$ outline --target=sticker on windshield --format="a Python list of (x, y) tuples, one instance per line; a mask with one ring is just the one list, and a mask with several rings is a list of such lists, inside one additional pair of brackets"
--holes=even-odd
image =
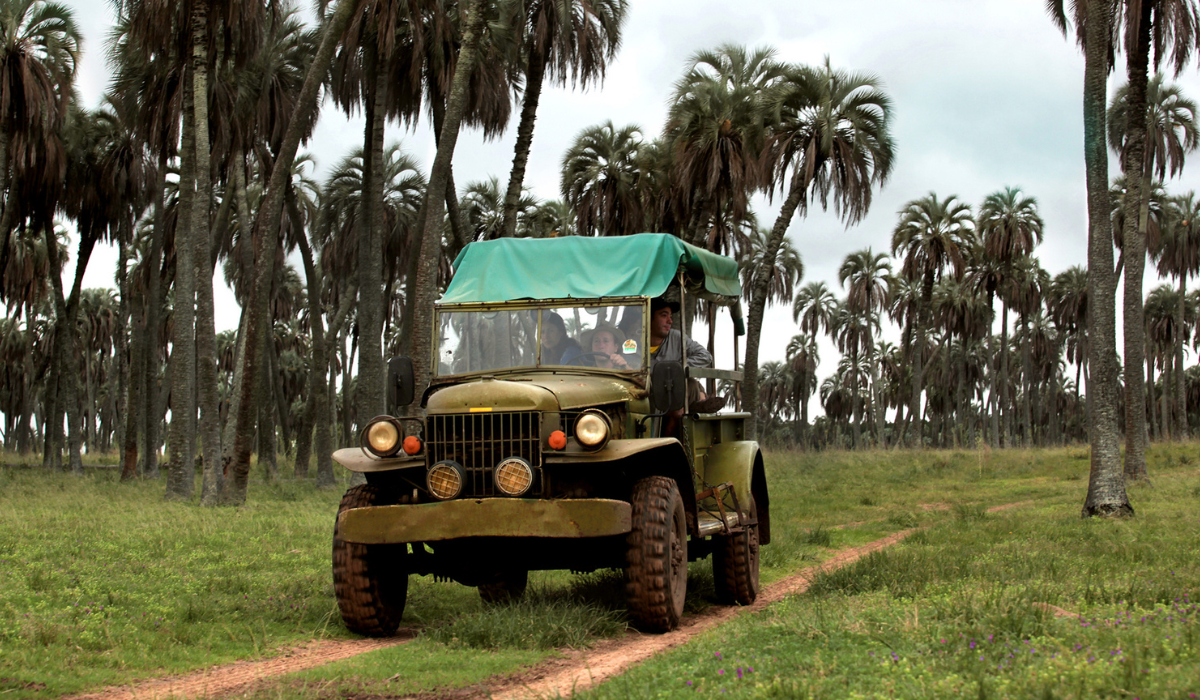
[(623, 354), (633, 354), (637, 352), (637, 343), (634, 339), (629, 339), (624, 342), (623, 347)]

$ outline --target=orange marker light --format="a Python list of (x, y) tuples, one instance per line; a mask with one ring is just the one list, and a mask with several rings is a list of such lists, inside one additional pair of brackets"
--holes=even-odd
[(550, 435), (548, 439), (548, 443), (551, 448), (555, 450), (561, 450), (565, 448), (567, 441), (565, 433), (560, 430), (555, 430)]
[(409, 455), (414, 455), (421, 451), (422, 445), (420, 439), (415, 436), (408, 436), (403, 441), (402, 446), (405, 453)]

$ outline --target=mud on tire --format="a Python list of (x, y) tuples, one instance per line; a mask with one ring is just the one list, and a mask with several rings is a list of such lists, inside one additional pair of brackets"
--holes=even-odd
[(632, 497), (632, 529), (627, 538), (626, 569), (626, 596), (630, 616), (637, 627), (648, 632), (667, 632), (677, 627), (684, 608), (687, 579), (687, 540), (686, 517), (682, 496), (675, 481), (665, 477), (655, 476), (641, 479), (634, 486)]
[(718, 602), (727, 605), (749, 605), (756, 600), (759, 589), (759, 537), (757, 521), (757, 507), (752, 499), (748, 517), (754, 524), (746, 526), (741, 532), (716, 537), (713, 555), (713, 574)]
[[(332, 551), (334, 589), (339, 609), (346, 625), (351, 631), (365, 636), (380, 637), (393, 635), (400, 624), (405, 604), (408, 582), (406, 544), (372, 545), (345, 542), (339, 538), (335, 521)], [(382, 489), (375, 485), (365, 484), (349, 488), (339, 504), (339, 515), (345, 510), (387, 503)]]
[(493, 581), (478, 585), (479, 594), (484, 604), (491, 605), (499, 605), (518, 601), (523, 597), (528, 581), (528, 571), (523, 570), (511, 570), (498, 573)]

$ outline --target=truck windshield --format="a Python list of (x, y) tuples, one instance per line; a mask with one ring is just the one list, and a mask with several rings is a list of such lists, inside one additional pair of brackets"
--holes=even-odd
[(638, 305), (613, 306), (567, 307), (477, 311), (439, 311), (438, 375), (446, 375), (527, 367), (558, 366), (586, 367), (624, 371), (641, 369), (645, 363), (646, 350), (643, 346), (642, 306)]

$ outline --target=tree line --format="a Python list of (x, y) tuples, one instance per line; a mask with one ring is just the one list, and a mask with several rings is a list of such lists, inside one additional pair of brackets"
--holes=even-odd
[[(72, 88), (81, 42), (69, 10), (47, 0), (0, 0), (4, 37), (0, 87), (1, 291), (8, 313), (3, 325), (5, 440), (19, 450), (41, 449), (46, 466), (81, 470), (81, 449), (120, 448), (124, 477), (155, 476), (165, 441), (168, 498), (190, 498), (200, 463), (202, 504), (245, 500), (252, 452), (268, 465), (279, 441), (305, 475), (315, 450), (318, 481), (331, 482), (333, 445), (353, 444), (356, 424), (384, 411), (384, 357), (411, 354), (421, 385), (428, 381), (432, 303), (452, 273), (449, 262), (469, 241), (516, 235), (614, 235), (656, 230), (739, 259), (749, 314), (741, 400), (768, 438), (782, 432), (777, 420), (813, 394), (811, 337), (832, 332), (847, 365), (820, 387), (827, 427), (792, 426), (793, 440), (860, 444), (944, 444), (978, 433), (995, 444), (1080, 437), (1084, 426), (1053, 423), (1060, 400), (1080, 401), (1079, 382), (1059, 381), (1063, 356), (1084, 375), (1095, 483), (1111, 484), (1120, 395), (1111, 322), (1116, 269), (1126, 275), (1125, 434), (1130, 441), (1156, 409), (1179, 434), (1187, 430), (1187, 380), (1181, 356), (1189, 308), (1183, 271), (1168, 334), (1175, 359), (1157, 363), (1166, 380), (1157, 409), (1140, 368), (1162, 348), (1148, 349), (1140, 278), (1147, 250), (1160, 251), (1193, 219), (1173, 216), (1171, 198), (1149, 196), (1156, 181), (1178, 173), (1196, 137), (1169, 119), (1146, 148), (1151, 121), (1123, 117), (1147, 111), (1147, 31), (1179, 72), (1200, 27), (1192, 0), (1143, 0), (1131, 15), (1121, 2), (1048, 4), (1064, 32), (1074, 20), (1086, 55), (1090, 272), (1071, 271), (1072, 302), (1062, 301), (1031, 253), (1042, 232), (1034, 201), (1009, 188), (974, 210), (955, 197), (914, 199), (902, 212), (891, 241), (895, 264), (869, 249), (849, 256), (840, 273), (848, 297), (830, 301), (810, 284), (797, 292), (803, 265), (785, 231), (815, 205), (852, 225), (861, 220), (892, 171), (891, 101), (878, 78), (833, 67), (782, 62), (771, 49), (725, 45), (693, 54), (672, 91), (667, 121), (656, 134), (606, 123), (583, 129), (562, 160), (561, 200), (538, 202), (522, 186), (543, 85), (586, 87), (601, 80), (620, 47), (626, 0), (340, 0), (317, 3), (318, 22), (310, 27), (287, 2), (216, 0), (113, 0), (117, 19), (106, 48), (114, 79), (99, 109), (84, 109)], [(362, 145), (319, 183), (301, 145), (311, 137), (323, 99), (366, 118)], [(510, 177), (456, 186), (453, 153), (463, 126), (498, 136), (515, 118), (517, 138)], [(759, 340), (767, 304), (794, 303), (799, 331), (785, 366), (759, 367)], [(1110, 69), (1122, 20), (1132, 43), (1129, 86), (1108, 111), (1105, 97), (1095, 109), (1097, 50)], [(430, 126), (438, 147), (428, 171), (385, 137), (388, 123)], [(91, 250), (101, 240), (118, 248), (115, 293), (80, 288)], [(242, 308), (237, 332), (216, 334), (212, 284), (219, 263)], [(1131, 172), (1113, 193), (1094, 150), (1097, 125)], [(750, 204), (756, 193), (782, 199), (772, 225), (760, 227)], [(69, 290), (60, 281), (67, 258), (65, 220), (77, 229), (76, 272)], [(878, 342), (881, 313), (904, 327), (900, 348)], [(1190, 271), (1188, 260), (1156, 251), (1158, 264)], [(1096, 507), (1120, 510), (1123, 481)], [(684, 310), (686, 321), (714, 312), (700, 303)], [(996, 299), (1001, 302), (1001, 338), (991, 334)], [(304, 277), (288, 264), (288, 256), (299, 256)], [(1009, 309), (1018, 320), (1009, 338)], [(1114, 269), (1113, 242), (1123, 253)]]

